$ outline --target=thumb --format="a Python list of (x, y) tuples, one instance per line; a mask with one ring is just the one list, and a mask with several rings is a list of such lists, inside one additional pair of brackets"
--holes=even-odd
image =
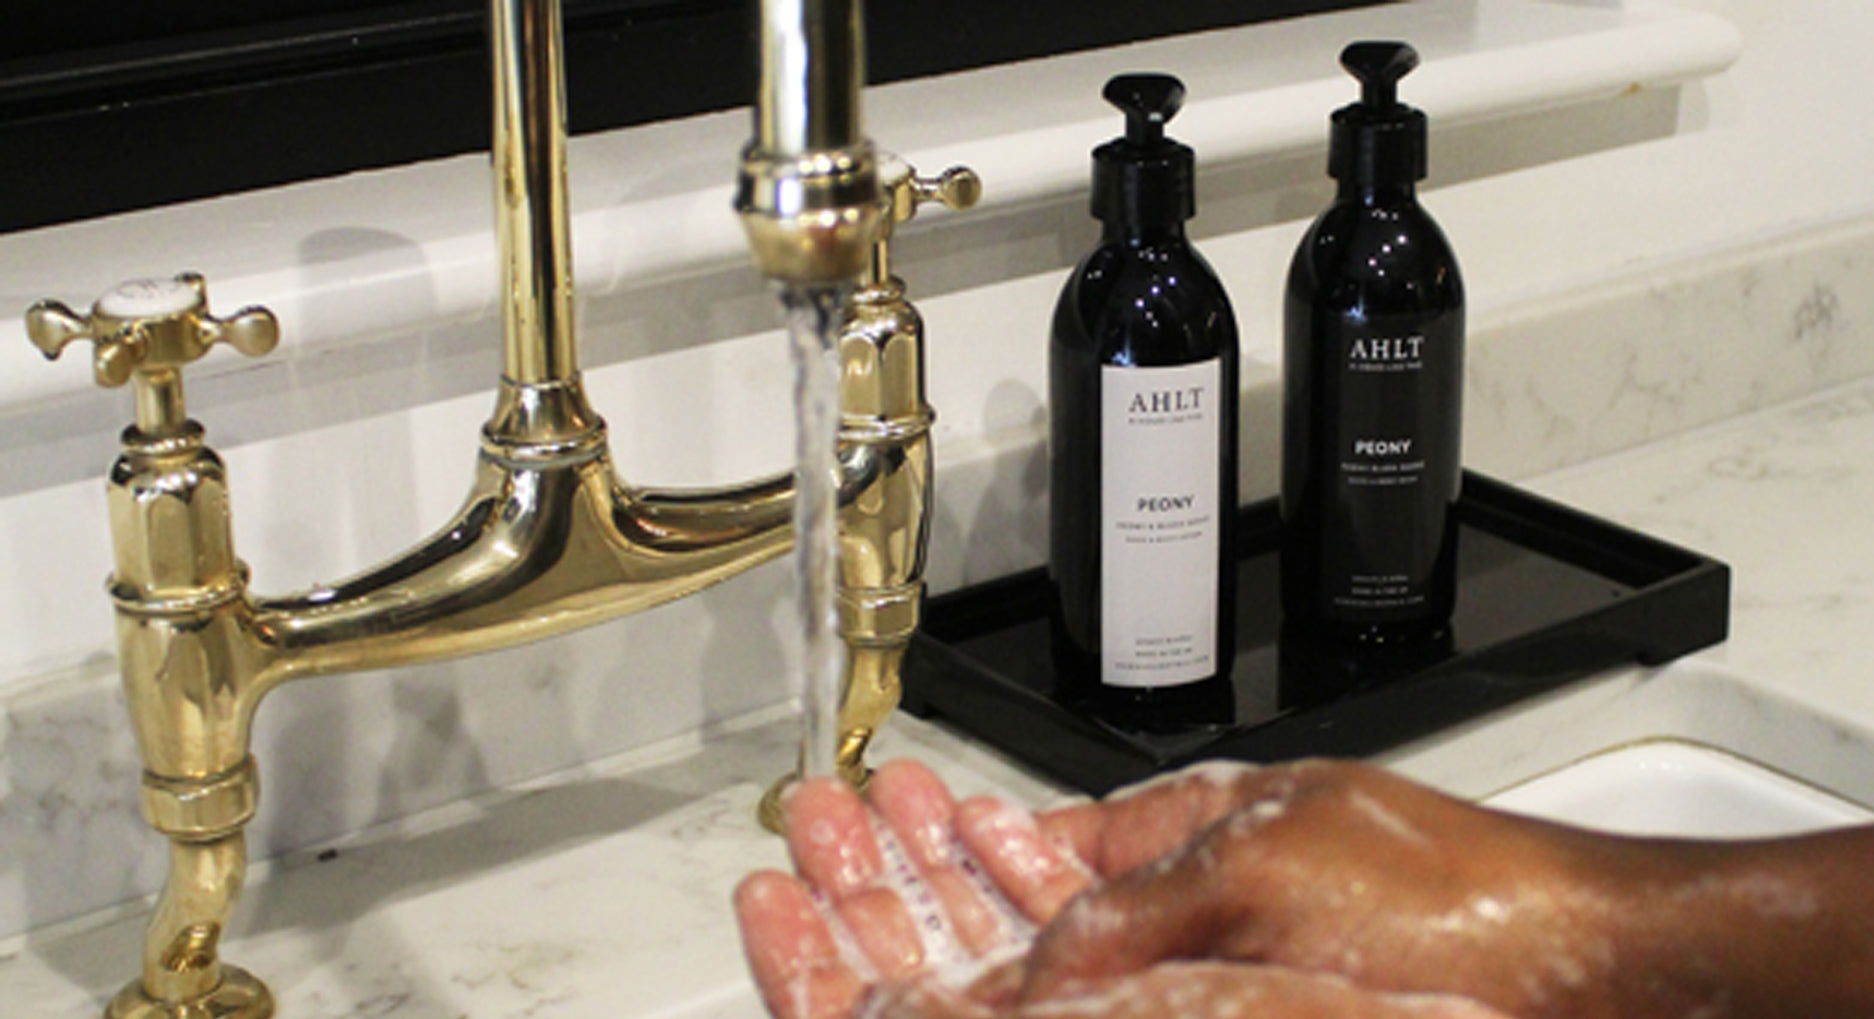
[(1030, 955), (1021, 998), (1031, 1002), (1060, 993), (1074, 985), (1135, 973), (1167, 960), (1205, 958), (1232, 923), (1227, 897), (1218, 893), (1215, 869), (1206, 862), (1215, 858), (1202, 843), (1131, 872), (1106, 885), (1096, 886), (1073, 899), (1038, 935)]

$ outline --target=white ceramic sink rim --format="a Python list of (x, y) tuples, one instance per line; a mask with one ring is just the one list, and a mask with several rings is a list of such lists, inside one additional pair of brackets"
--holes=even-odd
[(1714, 838), (1753, 838), (1799, 833), (1874, 821), (1873, 811), (1746, 758), (1718, 748), (1683, 739), (1659, 738), (1614, 747), (1519, 783), (1482, 801), (1488, 806), (1577, 825), (1630, 835)]

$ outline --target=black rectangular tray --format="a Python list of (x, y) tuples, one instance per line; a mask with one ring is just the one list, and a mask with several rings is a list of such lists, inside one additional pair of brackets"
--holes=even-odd
[(1657, 665), (1724, 640), (1728, 626), (1730, 571), (1725, 564), (1467, 471), (1460, 500), (1459, 581), (1451, 644), (1395, 668), (1352, 672), (1282, 644), (1277, 579), (1278, 511), (1273, 500), (1244, 507), (1240, 520), (1234, 720), (1169, 734), (1135, 732), (1109, 723), (1058, 683), (1050, 662), (1047, 575), (1038, 569), (933, 598), (903, 666), (904, 706), (921, 717), (935, 717), (1069, 785), (1094, 794), (1202, 759), (1227, 758), (1263, 762), (1315, 755), (1367, 756), (1626, 662)]

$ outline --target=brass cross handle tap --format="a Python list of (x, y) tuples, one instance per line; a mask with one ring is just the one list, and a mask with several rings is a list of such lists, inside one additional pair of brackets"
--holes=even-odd
[(269, 352), (278, 342), (278, 321), (265, 309), (247, 308), (225, 319), (210, 315), (203, 277), (188, 272), (169, 279), (134, 280), (108, 291), (82, 317), (56, 301), (41, 301), (26, 312), (26, 334), (47, 359), (56, 359), (74, 341), (92, 341), (94, 378), (105, 388), (135, 383), (136, 424), (123, 432), (123, 447), (108, 476), (107, 497), (115, 554), (108, 590), (117, 609), (120, 665), (144, 765), (141, 800), (145, 819), (170, 839), (171, 875), (145, 934), (143, 975), (119, 993), (106, 1014), (116, 1019), (261, 1019), (272, 1014), (271, 996), (253, 976), (219, 961), (217, 946), (246, 872), (244, 827), (255, 811), (259, 781), (246, 736), (254, 664), (266, 656), (242, 640), (252, 629), (253, 604), (246, 591), (246, 569), (234, 555), (224, 466), (184, 407), (181, 370), (221, 342), (251, 356)]
[(205, 355), (216, 343), (226, 343), (249, 357), (264, 354), (276, 347), (279, 336), (277, 318), (264, 308), (248, 307), (223, 320), (209, 315), (205, 280), (197, 273), (182, 273), (169, 280), (145, 279), (122, 283), (96, 300), (88, 316), (81, 317), (57, 301), (40, 301), (25, 313), (28, 337), (48, 359), (57, 359), (73, 341), (90, 340), (94, 343), (93, 371), (99, 386), (116, 388), (137, 377), (137, 426), (147, 435), (173, 434), (185, 419), (179, 369)]

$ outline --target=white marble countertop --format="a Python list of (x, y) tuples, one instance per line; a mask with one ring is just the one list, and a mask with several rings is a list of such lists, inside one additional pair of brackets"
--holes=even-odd
[[(733, 883), (750, 868), (782, 864), (782, 848), (753, 824), (753, 807), (765, 783), (792, 755), (793, 721), (773, 715), (456, 806), (257, 869), (224, 955), (268, 979), (290, 1019), (757, 1015), (727, 904)], [(1730, 640), (1660, 670), (1631, 669), (1595, 679), (1386, 757), (1403, 771), (1466, 794), (1486, 793), (1612, 745), (1655, 736), (1683, 737), (1724, 747), (1864, 804), (1874, 803), (1874, 690), (1865, 663), (1874, 653), (1874, 545), (1859, 528), (1874, 487), (1874, 379), (1536, 479), (1528, 488), (1725, 560), (1736, 571)], [(0, 997), (9, 1015), (89, 1016), (129, 975), (143, 918), (140, 910), (0, 943)], [(901, 717), (880, 744), (880, 756), (914, 755), (932, 764), (963, 792), (994, 791), (1033, 805), (1060, 796), (1058, 789), (932, 725)]]

